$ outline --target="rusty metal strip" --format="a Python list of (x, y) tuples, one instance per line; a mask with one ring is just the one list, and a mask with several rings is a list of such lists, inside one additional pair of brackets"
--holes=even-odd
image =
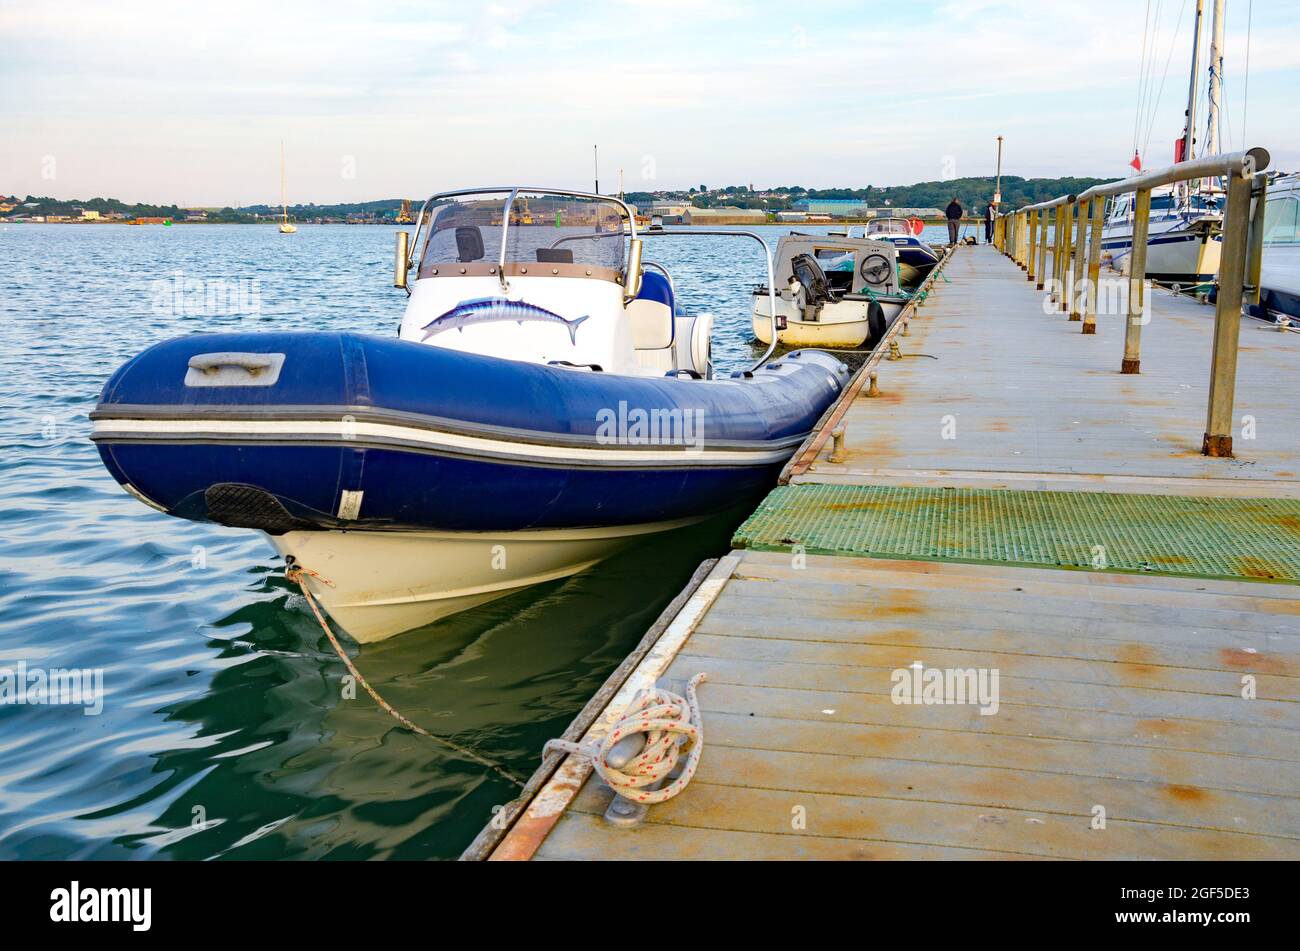
[[(731, 554), (719, 559), (691, 596), (580, 740), (585, 744), (602, 738), (620, 717), (637, 692), (652, 686), (668, 667), (716, 598), (740, 562), (741, 554)], [(488, 861), (525, 861), (531, 859), (582, 787), (592, 770), (588, 760), (573, 756), (566, 757), (548, 781), (529, 801), (526, 808), (488, 857)]]
[[(700, 564), (683, 589), (664, 609), (638, 644), (610, 675), (574, 718), (561, 736), (566, 741), (577, 742), (586, 732), (716, 565), (719, 559), (707, 559)], [(483, 861), (504, 837), (541, 787), (548, 781), (565, 758), (565, 753), (555, 752), (546, 756), (529, 778), (519, 796), (501, 808), (459, 857), (460, 861)]]
[[(888, 344), (900, 333), (905, 320), (910, 318), (922, 297), (914, 296), (897, 316), (875, 350), (861, 366), (837, 399), (824, 413), (811, 432), (780, 473), (778, 483), (785, 486), (794, 477), (804, 474), (816, 459), (833, 430), (856, 400), (859, 393), (888, 349)], [(922, 295), (928, 290), (950, 260), (956, 249), (954, 245), (948, 247), (943, 256), (918, 288), (915, 294)]]

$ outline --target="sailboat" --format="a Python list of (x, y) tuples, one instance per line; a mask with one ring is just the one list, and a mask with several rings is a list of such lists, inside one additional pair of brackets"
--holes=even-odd
[[(1152, 189), (1149, 221), (1146, 271), (1148, 279), (1181, 286), (1211, 283), (1217, 274), (1222, 244), (1221, 193), (1204, 182), (1199, 188), (1189, 184)], [(1219, 152), (1224, 20), (1224, 0), (1214, 0), (1209, 56), (1208, 111), (1206, 143), (1202, 156)], [(1131, 251), (1136, 199), (1131, 193), (1112, 199), (1107, 210), (1101, 245), (1102, 260), (1122, 270)], [(1175, 163), (1191, 159), (1194, 155), (1197, 95), (1200, 66), (1201, 31), (1205, 0), (1196, 0), (1188, 103), (1184, 131), (1175, 144)], [(1141, 173), (1141, 160), (1136, 151), (1131, 166)]]
[(287, 211), (287, 206), (285, 194), (285, 175), (284, 152), (284, 145), (282, 140), (281, 147), (281, 187), (282, 209), (282, 220), (279, 226), (279, 233), (284, 234), (291, 234), (296, 233), (297, 229), (295, 225), (288, 220)]

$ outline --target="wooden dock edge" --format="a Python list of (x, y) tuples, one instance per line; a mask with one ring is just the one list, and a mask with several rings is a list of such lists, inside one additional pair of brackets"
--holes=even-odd
[(838, 398), (826, 410), (782, 470), (778, 478), (778, 485), (788, 485), (791, 479), (805, 473), (821, 451), (834, 426), (844, 415), (855, 400), (862, 388), (889, 348), (889, 343), (899, 335), (905, 322), (913, 317), (917, 309), (955, 253), (958, 245), (949, 245), (940, 260), (917, 289), (916, 294), (900, 312), (873, 352), (848, 382)]
[[(653, 683), (667, 667), (734, 570), (740, 559), (735, 554), (719, 559), (708, 559), (701, 563), (680, 593), (668, 604), (643, 638), (582, 708), (561, 737), (569, 742), (580, 742), (596, 732), (601, 715), (610, 709), (622, 711), (637, 691)], [(590, 773), (589, 765), (570, 762), (572, 758), (560, 752), (547, 755), (526, 783), (521, 795), (497, 811), (458, 859), (462, 861), (474, 861), (530, 858)], [(616, 717), (606, 716), (603, 731)]]

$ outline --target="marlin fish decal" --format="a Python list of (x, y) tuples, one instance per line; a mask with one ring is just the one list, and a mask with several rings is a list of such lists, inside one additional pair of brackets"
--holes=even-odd
[(568, 332), (572, 343), (576, 344), (576, 331), (579, 324), (588, 319), (589, 315), (570, 320), (543, 308), (521, 301), (514, 301), (501, 297), (492, 297), (463, 301), (421, 328), (425, 331), (422, 342), (441, 332), (451, 329), (462, 331), (468, 324), (513, 321), (521, 324), (526, 321), (559, 322)]

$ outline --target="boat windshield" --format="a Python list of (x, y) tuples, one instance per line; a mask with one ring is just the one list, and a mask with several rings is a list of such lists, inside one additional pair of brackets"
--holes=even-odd
[(867, 226), (867, 234), (897, 234), (910, 235), (912, 231), (906, 219), (891, 217), (870, 221)]
[[(518, 193), (511, 204), (509, 192), (471, 194), (440, 199), (430, 210), (429, 232), (419, 272), (421, 278), (445, 271), (445, 265), (471, 266), (468, 273), (487, 273), (499, 263), (504, 235), (506, 268), (514, 273), (529, 267), (533, 273), (618, 279), (616, 274), (623, 268), (626, 248), (623, 207), (614, 201), (576, 196)], [(537, 264), (551, 265), (544, 270), (536, 269)], [(509, 204), (508, 228), (504, 215)]]
[(1292, 195), (1283, 195), (1275, 199), (1270, 196), (1265, 206), (1264, 245), (1300, 245), (1300, 197)]

